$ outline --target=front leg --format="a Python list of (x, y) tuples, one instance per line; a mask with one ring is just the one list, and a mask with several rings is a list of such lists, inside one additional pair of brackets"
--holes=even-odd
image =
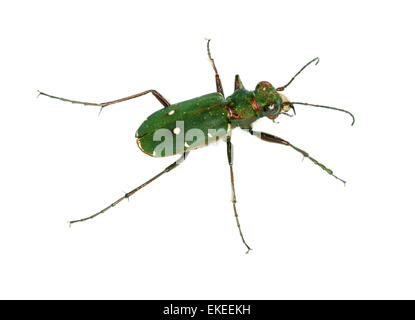
[(283, 139), (268, 133), (256, 131), (249, 129), (249, 133), (265, 141), (270, 142), (276, 143), (288, 146), (292, 148), (303, 155), (304, 157), (308, 158), (315, 164), (325, 171), (330, 175), (339, 180), (345, 184), (347, 182), (333, 174), (333, 171), (309, 155), (308, 153), (301, 149), (293, 145), (287, 141)]
[(235, 91), (239, 89), (243, 89), (244, 87), (239, 75), (237, 75), (235, 76), (234, 89)]

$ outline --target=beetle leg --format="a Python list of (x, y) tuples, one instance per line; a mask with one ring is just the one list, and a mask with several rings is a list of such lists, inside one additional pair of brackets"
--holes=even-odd
[(164, 174), (172, 170), (182, 163), (187, 157), (189, 153), (190, 152), (184, 152), (180, 158), (170, 165), (164, 169), (164, 170), (134, 189), (127, 193), (122, 197), (117, 200), (108, 206), (97, 213), (94, 214), (85, 218), (80, 219), (76, 220), (70, 221), (70, 225), (74, 223), (85, 221), (93, 218), (105, 212), (111, 208), (115, 206), (122, 201), (122, 200), (127, 199), (138, 191)]
[(170, 104), (162, 95), (155, 90), (146, 90), (146, 91), (133, 95), (123, 98), (107, 102), (101, 103), (97, 103), (83, 102), (54, 96), (38, 91), (39, 95), (43, 95), (56, 99), (77, 104), (90, 105), (99, 106), (103, 108), (109, 105), (125, 101), (139, 97), (145, 95), (149, 93), (152, 93), (155, 98), (165, 107), (168, 107)]
[(330, 175), (339, 180), (345, 184), (347, 182), (333, 174), (333, 171), (309, 155), (308, 153), (301, 149), (293, 145), (287, 141), (278, 137), (274, 136), (274, 135), (263, 132), (253, 131), (251, 128), (249, 131), (251, 135), (254, 135), (261, 139), (265, 141), (270, 142), (276, 143), (288, 146), (292, 148), (303, 155), (305, 157), (310, 159), (314, 164), (318, 166), (325, 171)]
[(234, 213), (239, 231), (242, 241), (248, 249), (246, 253), (248, 253), (251, 249), (245, 241), (243, 234), (241, 230), (240, 224), (236, 207), (236, 199), (234, 182), (233, 163), (233, 147), (231, 142), (231, 138), (230, 134), (228, 134), (227, 139), (227, 152), (228, 162), (230, 170), (231, 183), (232, 189), (232, 199), (231, 199), (233, 206)]
[(224, 93), (220, 77), (218, 73), (218, 71), (215, 65), (214, 60), (211, 56), (210, 49), (210, 39), (208, 39), (207, 44), (207, 49), (209, 60), (211, 61), (215, 74), (216, 86), (218, 94), (219, 93), (223, 95), (221, 96), (225, 96)]
[(234, 89), (235, 91), (239, 89), (244, 88), (244, 87), (239, 75), (235, 75), (235, 82)]

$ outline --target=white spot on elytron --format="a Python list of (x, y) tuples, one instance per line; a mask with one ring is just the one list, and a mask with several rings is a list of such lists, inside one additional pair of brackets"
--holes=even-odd
[(168, 115), (173, 115), (175, 112), (175, 110), (172, 110), (168, 112)]
[(173, 133), (176, 135), (180, 134), (181, 130), (179, 127), (177, 127), (173, 129)]
[(213, 137), (211, 133), (208, 133), (208, 135), (211, 139)]
[(189, 146), (187, 142), (184, 143), (185, 147), (187, 147), (188, 149)]
[(263, 90), (264, 91), (267, 89), (264, 87)]
[(274, 105), (272, 105), (268, 108), (271, 110), (274, 109)]

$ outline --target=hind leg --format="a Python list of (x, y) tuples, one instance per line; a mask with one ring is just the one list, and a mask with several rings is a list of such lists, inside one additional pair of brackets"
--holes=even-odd
[(43, 95), (52, 98), (67, 102), (75, 103), (76, 104), (91, 105), (98, 106), (102, 108), (103, 108), (109, 105), (114, 104), (132, 99), (145, 95), (149, 93), (152, 93), (155, 98), (165, 107), (168, 107), (170, 104), (160, 93), (155, 90), (150, 89), (152, 90), (147, 90), (137, 94), (111, 101), (102, 103), (98, 103), (84, 102), (73, 100), (68, 99), (54, 96), (38, 91), (39, 95)]
[(187, 157), (189, 153), (190, 152), (184, 152), (180, 158), (171, 164), (162, 171), (153, 177), (124, 195), (124, 196), (115, 201), (100, 211), (90, 216), (80, 219), (69, 221), (70, 225), (79, 222), (81, 222), (94, 218), (99, 215), (105, 212), (111, 208), (115, 206), (122, 201), (129, 198), (130, 197), (138, 191), (157, 179), (166, 173), (169, 172), (181, 164)]

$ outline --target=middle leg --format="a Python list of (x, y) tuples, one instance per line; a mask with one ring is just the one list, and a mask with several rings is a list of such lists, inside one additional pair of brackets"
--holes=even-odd
[(234, 213), (239, 231), (242, 241), (246, 247), (248, 249), (246, 253), (247, 253), (251, 250), (252, 250), (248, 245), (245, 240), (241, 229), (237, 211), (236, 206), (236, 199), (234, 182), (233, 163), (233, 152), (232, 148), (233, 148), (231, 141), (231, 138), (230, 133), (227, 137), (227, 152), (228, 162), (230, 170), (231, 183), (232, 191), (232, 199), (231, 199), (233, 206)]
[(209, 60), (211, 61), (215, 74), (216, 86), (218, 94), (219, 93), (224, 97), (225, 97), (221, 81), (220, 77), (213, 58), (211, 57), (210, 48), (210, 39), (208, 39), (207, 44), (207, 49)]

